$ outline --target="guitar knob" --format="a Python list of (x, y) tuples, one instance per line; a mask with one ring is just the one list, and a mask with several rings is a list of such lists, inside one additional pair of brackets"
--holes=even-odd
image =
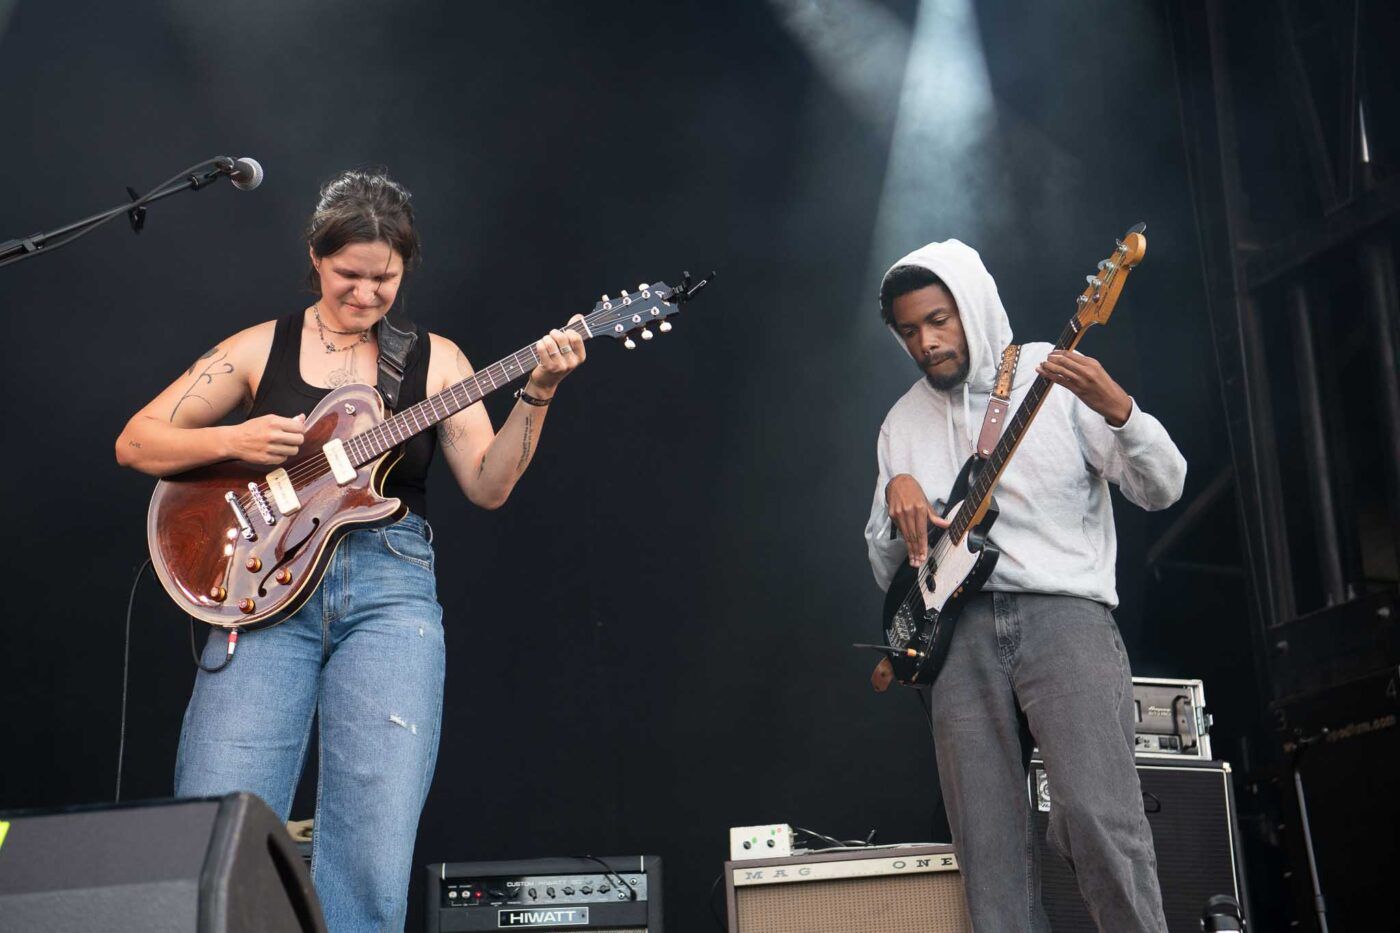
[(275, 575), (276, 582), (282, 585), (288, 585), (292, 580), (292, 572), (286, 568), (282, 568), (277, 571)]
[(253, 556), (247, 559), (245, 566), (249, 572), (258, 573), (262, 567), (262, 563), (259, 557)]
[(245, 597), (237, 603), (239, 610), (245, 614), (250, 614), (255, 611), (256, 607), (255, 601), (251, 598), (247, 598)]
[(648, 341), (653, 340), (654, 336), (653, 332), (648, 329), (644, 328), (641, 331), (641, 336), (644, 341)]
[(634, 350), (637, 345), (635, 341), (629, 336), (624, 339), (624, 347), (628, 350)]
[(209, 590), (209, 598), (215, 602), (222, 603), (227, 597), (227, 592), (224, 587), (216, 585)]
[(664, 320), (658, 324), (658, 330), (662, 333), (669, 333), (672, 329), (672, 323)]

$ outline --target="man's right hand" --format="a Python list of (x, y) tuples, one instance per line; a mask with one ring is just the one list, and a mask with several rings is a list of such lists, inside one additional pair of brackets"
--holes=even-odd
[(301, 414), (291, 419), (273, 414), (269, 414), (243, 422), (230, 428), (230, 458), (258, 465), (273, 466), (280, 464), (296, 454), (304, 440), (306, 415)]
[(892, 478), (886, 488), (887, 510), (907, 545), (910, 565), (917, 568), (924, 564), (928, 555), (928, 527), (930, 523), (942, 528), (948, 527), (949, 521), (937, 515), (916, 479), (908, 474), (899, 474)]

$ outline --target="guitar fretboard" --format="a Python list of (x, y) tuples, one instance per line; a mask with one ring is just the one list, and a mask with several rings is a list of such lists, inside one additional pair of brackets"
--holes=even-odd
[[(1042, 405), (1053, 384), (1038, 375), (1007, 425), (1000, 439), (971, 485), (963, 506), (951, 524), (948, 533), (953, 542), (961, 542), (974, 518), (980, 519), (983, 504), (990, 496), (1007, 464)], [(1059, 350), (1072, 350), (1082, 337), (1083, 329), (1075, 317), (1067, 325), (1054, 346)]]
[[(475, 403), (494, 391), (530, 373), (540, 362), (533, 343), (484, 368), (438, 393), (400, 411), (371, 428), (348, 439), (345, 446), (353, 464), (358, 467)], [(582, 335), (585, 340), (592, 336), (586, 320), (579, 320), (562, 328)]]

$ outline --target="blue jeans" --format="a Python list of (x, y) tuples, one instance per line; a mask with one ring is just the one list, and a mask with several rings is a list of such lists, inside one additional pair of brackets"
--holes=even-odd
[[(352, 531), (342, 539), (315, 594), (290, 619), (274, 627), (242, 635), (230, 665), (218, 674), (199, 672), (184, 720), (176, 766), (176, 796), (220, 795), (235, 791), (256, 792), (286, 821), (303, 766), (314, 715), (319, 715), (319, 768), (311, 874), (332, 932), (402, 930), (417, 825), (435, 765), (439, 739), (445, 663), (442, 612), (436, 598), (431, 528), (412, 512), (390, 528)], [(225, 658), (226, 634), (215, 631), (206, 644), (203, 663), (211, 667)]]
[(1133, 754), (1134, 715), (1129, 662), (1111, 611), (1100, 603), (1071, 596), (997, 592), (980, 594), (968, 603), (956, 627), (946, 665), (931, 687), (932, 717), (939, 773), (974, 928), (980, 933), (1043, 933), (1050, 928), (1040, 898), (1039, 876), (1022, 741), (1022, 714), (1041, 751), (1052, 791), (1048, 842), (1070, 863), (1098, 929), (1120, 933), (1162, 933), (1166, 931), (1153, 846)]

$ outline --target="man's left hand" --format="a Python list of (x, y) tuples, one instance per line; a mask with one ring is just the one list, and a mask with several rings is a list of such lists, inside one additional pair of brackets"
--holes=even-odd
[(1123, 388), (1112, 379), (1097, 360), (1079, 353), (1054, 350), (1036, 371), (1053, 383), (1065, 386), (1094, 411), (1102, 416), (1112, 427), (1122, 427), (1132, 412), (1132, 400)]

